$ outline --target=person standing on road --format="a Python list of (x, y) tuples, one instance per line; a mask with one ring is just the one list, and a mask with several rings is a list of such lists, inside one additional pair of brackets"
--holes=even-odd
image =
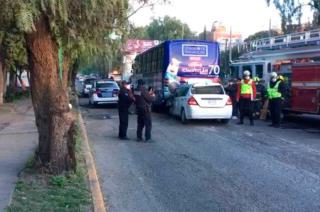
[(269, 87), (267, 90), (267, 94), (269, 101), (272, 124), (268, 126), (279, 128), (280, 127), (281, 115), (282, 104), (283, 98), (285, 94), (285, 86), (283, 82), (283, 80), (279, 79), (277, 74), (276, 72), (272, 72), (270, 78), (270, 82)]
[(128, 83), (126, 81), (122, 81), (120, 91), (118, 97), (119, 98), (118, 102), (119, 122), (120, 122), (119, 127), (119, 135), (118, 135), (121, 140), (128, 140), (127, 135), (128, 124), (129, 118), (129, 108), (132, 103), (133, 103), (134, 99), (134, 97), (130, 88), (130, 84), (126, 84)]
[(240, 117), (240, 122), (237, 124), (243, 124), (244, 122), (244, 118), (245, 114), (247, 114), (250, 120), (250, 125), (253, 126), (254, 124), (253, 115), (254, 103), (253, 101), (256, 97), (256, 87), (254, 82), (250, 77), (250, 72), (246, 69), (243, 73), (244, 76), (240, 83), (238, 87), (237, 95), (237, 99), (239, 103)]
[(232, 119), (237, 119), (238, 114), (237, 99), (237, 91), (238, 87), (237, 84), (237, 80), (235, 79), (230, 79), (226, 88), (225, 89), (230, 98), (231, 98), (233, 107), (232, 115)]
[(255, 118), (258, 118), (260, 116), (260, 112), (264, 101), (264, 99), (266, 95), (266, 89), (264, 85), (264, 80), (262, 80), (258, 77), (255, 77), (254, 79), (256, 86), (256, 97), (254, 101), (254, 114)]
[(153, 88), (148, 91), (147, 91), (144, 85), (144, 81), (140, 78), (138, 81), (138, 86), (136, 90), (134, 92), (137, 114), (137, 141), (142, 141), (142, 132), (144, 127), (145, 129), (145, 141), (150, 142), (151, 140), (151, 131), (152, 127), (151, 112), (151, 105), (154, 100), (155, 94)]

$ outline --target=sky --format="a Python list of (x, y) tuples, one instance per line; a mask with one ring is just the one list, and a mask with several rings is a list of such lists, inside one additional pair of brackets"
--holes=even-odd
[[(267, 7), (265, 0), (171, 0), (171, 4), (161, 5), (156, 5), (153, 10), (150, 8), (145, 8), (141, 10), (129, 19), (137, 26), (146, 26), (151, 22), (153, 17), (155, 18), (162, 17), (166, 15), (173, 17), (175, 17), (183, 22), (188, 24), (192, 31), (199, 33), (203, 31), (206, 25), (207, 30), (211, 30), (212, 25), (214, 21), (222, 22), (229, 30), (231, 27), (233, 32), (237, 32), (242, 34), (244, 38), (259, 31), (269, 29), (269, 21), (271, 18), (271, 24), (273, 28), (280, 28), (280, 15), (274, 7)], [(303, 15), (302, 22), (312, 21), (312, 14), (309, 8), (305, 8), (303, 11)], [(308, 0), (300, 0), (300, 2), (304, 2)]]

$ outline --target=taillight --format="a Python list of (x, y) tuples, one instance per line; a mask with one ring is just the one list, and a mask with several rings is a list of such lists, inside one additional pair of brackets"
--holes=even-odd
[(118, 89), (114, 89), (112, 92), (113, 97), (117, 96), (119, 94), (119, 90)]
[(232, 101), (230, 97), (228, 97), (228, 99), (226, 103), (226, 105), (232, 105)]
[(188, 100), (188, 105), (198, 105), (197, 101), (196, 100), (192, 95)]
[(101, 92), (101, 90), (100, 89), (96, 89), (94, 93), (96, 94), (100, 94)]

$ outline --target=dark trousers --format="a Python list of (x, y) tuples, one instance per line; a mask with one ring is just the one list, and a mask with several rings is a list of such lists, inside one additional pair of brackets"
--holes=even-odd
[(238, 116), (238, 112), (239, 108), (238, 110), (239, 105), (238, 107), (239, 103), (234, 99), (232, 101), (233, 105), (232, 103), (233, 107), (232, 116)]
[(121, 138), (125, 138), (127, 133), (128, 126), (129, 116), (128, 110), (119, 110), (121, 109), (118, 110), (119, 114), (119, 137)]
[(281, 98), (277, 98), (269, 100), (270, 105), (270, 109), (272, 124), (276, 126), (278, 126), (280, 125), (281, 117), (281, 106), (282, 102)]
[(251, 123), (253, 123), (253, 116), (254, 106), (254, 102), (250, 99), (240, 98), (239, 102), (240, 118), (240, 122), (244, 122), (243, 121), (246, 114), (249, 118)]
[(146, 109), (141, 108), (137, 108), (137, 117), (138, 115), (137, 122), (137, 137), (138, 139), (142, 139), (142, 133), (144, 127), (145, 129), (145, 138), (146, 140), (151, 139), (152, 119), (151, 121), (151, 112), (144, 110)]

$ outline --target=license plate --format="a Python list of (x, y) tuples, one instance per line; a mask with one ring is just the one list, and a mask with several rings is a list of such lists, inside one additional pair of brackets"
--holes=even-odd
[(217, 103), (217, 101), (215, 100), (208, 100), (208, 104), (212, 105), (216, 105)]
[(102, 93), (102, 97), (108, 97), (111, 96), (107, 94), (109, 93)]

